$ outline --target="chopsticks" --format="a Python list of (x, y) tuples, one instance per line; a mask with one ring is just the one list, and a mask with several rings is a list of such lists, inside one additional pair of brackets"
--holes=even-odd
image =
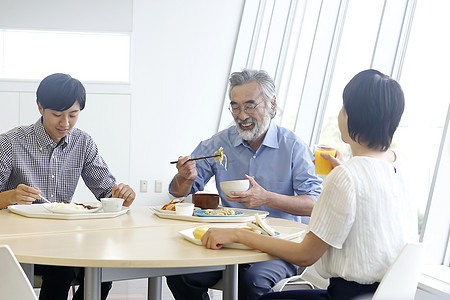
[[(193, 161), (203, 159), (216, 157), (220, 157), (221, 155), (222, 154), (217, 154), (215, 155), (208, 156), (193, 158), (192, 158), (187, 161)], [(175, 164), (179, 161), (171, 161), (170, 164)]]
[(47, 199), (41, 195), (40, 194), (41, 199), (42, 199), (48, 203), (53, 203)]

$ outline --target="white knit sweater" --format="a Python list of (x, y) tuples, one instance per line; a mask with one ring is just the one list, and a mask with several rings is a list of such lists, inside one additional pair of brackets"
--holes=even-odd
[(313, 210), (309, 226), (309, 230), (331, 246), (316, 264), (316, 268), (319, 274), (325, 278), (338, 277), (364, 284), (379, 282), (406, 242), (417, 238), (417, 212), (414, 205), (410, 201), (401, 168), (397, 163), (393, 164), (374, 158), (357, 156), (351, 159), (335, 169), (328, 175), (323, 184), (323, 190)]

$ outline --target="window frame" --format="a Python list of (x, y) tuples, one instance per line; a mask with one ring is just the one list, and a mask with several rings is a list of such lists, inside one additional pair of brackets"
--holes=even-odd
[[(301, 97), (297, 117), (301, 122), (297, 122), (293, 131), (311, 146), (318, 141), (324, 115), (324, 109), (327, 103), (328, 91), (333, 74), (334, 61), (349, 0), (334, 1), (328, 0), (322, 0), (321, 8), (307, 69)], [(400, 81), (400, 79), (417, 2), (417, 0), (385, 0), (376, 43), (371, 62), (371, 67), (379, 70)], [(246, 0), (235, 54), (231, 68), (231, 73), (243, 67), (255, 68), (249, 59), (241, 59), (251, 57), (254, 50), (254, 40), (259, 38), (257, 28), (263, 13), (265, 1), (258, 2)], [(450, 253), (450, 228), (441, 228), (444, 246), (439, 246), (443, 254), (444, 260), (433, 262), (445, 267), (449, 273)], [(230, 102), (226, 94), (224, 100), (224, 107), (219, 124), (219, 130), (229, 126), (229, 113), (226, 108)], [(425, 228), (431, 224), (432, 215), (427, 207), (427, 217), (423, 225), (425, 229), (422, 234), (433, 231)], [(429, 206), (435, 206), (438, 202), (431, 198), (434, 190), (430, 190)], [(274, 78), (279, 87), (285, 85), (284, 78)], [(435, 174), (436, 178), (441, 161), (442, 153), (436, 163)], [(450, 115), (447, 115), (446, 130), (443, 134), (442, 143), (445, 139), (445, 134), (449, 135), (447, 129)], [(291, 7), (299, 7), (301, 0), (292, 0)], [(280, 52), (278, 62), (283, 62), (285, 53)], [(277, 72), (271, 76), (277, 75), (281, 76), (281, 72)], [(320, 39), (324, 40), (323, 44), (319, 43)], [(284, 67), (279, 65), (278, 70)], [(437, 182), (435, 177), (432, 182)], [(450, 209), (449, 214), (448, 218), (450, 221)], [(292, 13), (287, 15), (292, 17)]]

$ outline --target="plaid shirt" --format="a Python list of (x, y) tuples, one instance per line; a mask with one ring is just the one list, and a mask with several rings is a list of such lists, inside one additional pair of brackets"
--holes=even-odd
[[(73, 128), (59, 144), (55, 143), (46, 132), (40, 118), (36, 123), (28, 126), (20, 126), (0, 135), (0, 192), (15, 189), (20, 183), (33, 187), (39, 188), (43, 196), (51, 201), (64, 202), (70, 202), (77, 186), (80, 175), (87, 186), (98, 199), (111, 196), (112, 187), (115, 183), (115, 178), (110, 172), (107, 165), (98, 152), (97, 146), (90, 135), (77, 128)], [(36, 200), (35, 203), (43, 202), (43, 200)]]

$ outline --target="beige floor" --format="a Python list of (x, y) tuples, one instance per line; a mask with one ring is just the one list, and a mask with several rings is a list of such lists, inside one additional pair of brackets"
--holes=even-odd
[[(136, 280), (120, 281), (113, 282), (113, 286), (109, 294), (108, 299), (115, 300), (147, 300), (147, 279), (134, 279)], [(164, 277), (163, 279), (162, 300), (175, 300), (171, 293), (167, 286), (167, 285)], [(210, 300), (218, 300), (222, 299), (222, 292), (215, 290), (209, 290)], [(36, 294), (39, 295), (39, 290), (36, 288)], [(69, 299), (71, 299), (73, 295), (69, 294)]]

